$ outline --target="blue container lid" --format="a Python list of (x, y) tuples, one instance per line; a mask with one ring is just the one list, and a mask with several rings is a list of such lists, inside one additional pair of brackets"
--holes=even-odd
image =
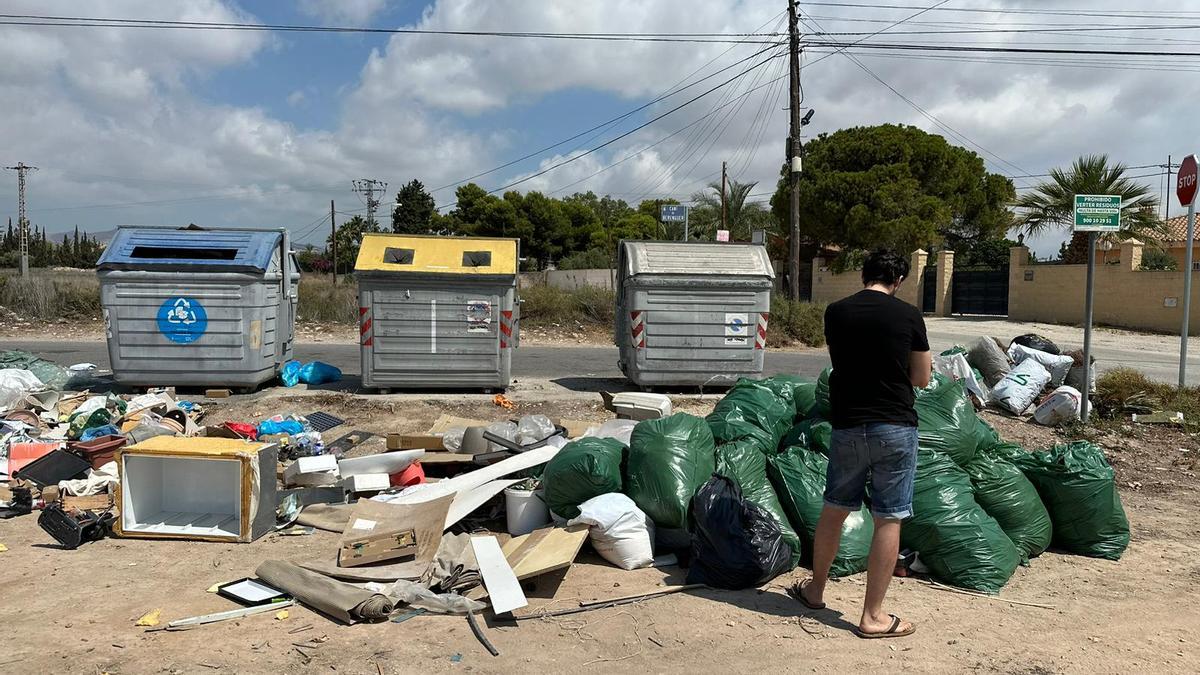
[(265, 272), (270, 265), (273, 254), (280, 244), (282, 233), (278, 230), (216, 230), (149, 228), (119, 228), (98, 262), (97, 268), (101, 270), (193, 270), (204, 269), (232, 272)]

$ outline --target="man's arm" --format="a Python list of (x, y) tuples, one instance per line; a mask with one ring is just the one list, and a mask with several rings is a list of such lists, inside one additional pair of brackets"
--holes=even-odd
[(932, 364), (931, 352), (927, 350), (925, 351), (914, 351), (910, 353), (909, 374), (911, 384), (915, 387), (922, 388), (926, 387), (930, 384)]

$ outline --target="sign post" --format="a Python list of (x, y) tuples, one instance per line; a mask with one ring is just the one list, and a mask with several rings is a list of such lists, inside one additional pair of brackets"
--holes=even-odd
[(689, 228), (688, 224), (689, 214), (689, 207), (682, 205), (662, 205), (660, 208), (660, 220), (663, 222), (684, 222), (684, 241), (689, 240)]
[(1177, 178), (1177, 195), (1182, 205), (1187, 207), (1187, 236), (1186, 263), (1184, 269), (1183, 314), (1181, 335), (1179, 377), (1179, 388), (1186, 387), (1187, 352), (1190, 323), (1191, 284), (1193, 273), (1193, 248), (1195, 217), (1195, 200), (1197, 189), (1197, 160), (1195, 154), (1190, 154), (1182, 161)]
[(1095, 253), (1098, 232), (1119, 232), (1122, 199), (1121, 195), (1075, 195), (1074, 204), (1074, 232), (1088, 232), (1088, 261), (1086, 283), (1084, 350), (1085, 385), (1081, 394), (1081, 420), (1086, 423), (1089, 419), (1090, 410), (1091, 337), (1093, 320)]

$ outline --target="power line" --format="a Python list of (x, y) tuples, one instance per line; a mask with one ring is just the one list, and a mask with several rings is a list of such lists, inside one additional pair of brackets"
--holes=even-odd
[[(937, 10), (944, 12), (999, 14), (1034, 15), (1079, 16), (1106, 18), (1158, 18), (1167, 19), (1200, 17), (1200, 12), (1190, 12), (1151, 10), (1140, 12), (1107, 12), (1088, 10), (1053, 10), (1017, 8), (1009, 9), (945, 7)], [(837, 2), (804, 2), (810, 6), (842, 7), (873, 9), (900, 9), (904, 10), (919, 9), (920, 5), (884, 4)]]
[(1195, 57), (1200, 57), (1200, 52), (1089, 49), (1010, 47), (1000, 46), (948, 45), (907, 43), (863, 43), (859, 41), (848, 43), (825, 41), (809, 41), (805, 47), (832, 48), (836, 54), (848, 49), (868, 49), (901, 50), (963, 52), (1006, 53), (1057, 54), (1077, 54), (1111, 56)]
[(0, 14), (0, 25), (55, 27), (126, 28), (189, 30), (357, 34), (386, 34), (460, 36), (612, 41), (702, 43), (754, 43), (749, 38), (765, 38), (756, 42), (766, 44), (778, 43), (771, 34), (744, 33), (573, 33), (506, 31), (471, 31), (341, 26), (322, 26), (283, 24), (263, 24), (228, 22), (208, 22), (67, 16)]

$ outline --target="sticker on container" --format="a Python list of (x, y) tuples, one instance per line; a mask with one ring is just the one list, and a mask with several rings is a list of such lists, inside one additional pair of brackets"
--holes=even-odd
[(254, 350), (260, 349), (262, 345), (262, 320), (254, 320), (250, 322), (250, 333), (249, 340), (250, 348)]
[(157, 313), (157, 325), (159, 332), (172, 342), (183, 344), (195, 342), (206, 333), (208, 319), (204, 307), (194, 299), (186, 297), (173, 297), (166, 300), (160, 307)]
[(743, 346), (748, 345), (749, 330), (747, 313), (725, 313), (724, 344), (728, 346)]
[(489, 333), (492, 320), (492, 304), (488, 301), (469, 301), (467, 305), (467, 331), (471, 333)]

